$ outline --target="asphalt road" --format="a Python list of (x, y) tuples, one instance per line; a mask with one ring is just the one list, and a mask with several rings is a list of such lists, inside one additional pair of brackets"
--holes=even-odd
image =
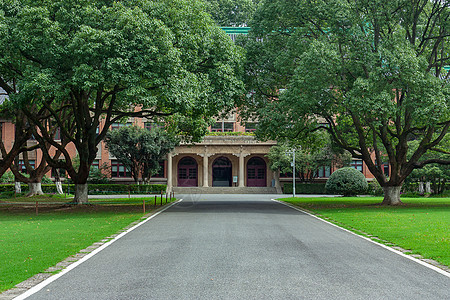
[(202, 196), (186, 196), (184, 200), (121, 238), (105, 249), (26, 299), (209, 299), (418, 299), (450, 299), (450, 278), (370, 242), (260, 195), (229, 196), (206, 195)]

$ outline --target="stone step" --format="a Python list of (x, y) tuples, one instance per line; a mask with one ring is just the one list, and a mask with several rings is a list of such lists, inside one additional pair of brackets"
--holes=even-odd
[(173, 187), (173, 191), (177, 194), (277, 194), (276, 187), (205, 187)]

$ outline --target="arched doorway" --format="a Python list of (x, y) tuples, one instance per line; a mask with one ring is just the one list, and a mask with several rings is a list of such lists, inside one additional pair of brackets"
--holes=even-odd
[(258, 157), (254, 157), (250, 159), (249, 160), (247, 164), (247, 186), (250, 187), (265, 187), (266, 185), (266, 164), (264, 160), (262, 158)]
[(213, 161), (212, 168), (213, 179), (212, 186), (215, 187), (231, 187), (232, 185), (232, 166), (231, 162), (228, 158), (224, 157), (220, 157)]
[(197, 186), (197, 182), (198, 166), (196, 160), (191, 157), (184, 157), (179, 161), (178, 166), (178, 186), (181, 187), (195, 187)]

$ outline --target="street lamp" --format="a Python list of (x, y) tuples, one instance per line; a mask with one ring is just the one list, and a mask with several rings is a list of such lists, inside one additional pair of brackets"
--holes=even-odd
[(293, 176), (292, 174), (293, 180), (293, 197), (295, 197), (295, 176), (296, 178), (295, 173), (295, 148), (291, 150), (289, 150), (286, 152), (288, 155), (292, 155), (292, 160), (291, 165), (293, 168)]

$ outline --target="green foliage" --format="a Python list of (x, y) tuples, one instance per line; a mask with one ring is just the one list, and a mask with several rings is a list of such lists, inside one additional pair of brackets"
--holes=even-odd
[(110, 166), (108, 164), (104, 163), (98, 168), (91, 166), (89, 175), (88, 179), (88, 183), (91, 184), (106, 184), (110, 182), (110, 180), (107, 174), (110, 170)]
[(179, 142), (178, 138), (170, 134), (166, 131), (156, 127), (149, 130), (133, 126), (126, 126), (110, 132), (106, 135), (106, 145), (110, 153), (116, 157), (131, 173), (137, 183), (141, 175), (145, 182), (149, 181), (151, 176), (157, 173), (160, 168), (160, 162), (166, 158), (167, 154), (177, 146)]
[(211, 14), (213, 18), (219, 26), (236, 26), (247, 25), (251, 19), (256, 9), (259, 0), (204, 0), (207, 4), (207, 11)]
[(368, 184), (368, 188), (367, 193), (371, 195), (378, 196), (384, 195), (383, 194), (383, 190), (378, 181), (374, 180), (373, 180), (369, 183)]
[[(443, 66), (450, 64), (450, 28), (447, 20), (450, 10), (446, 2), (418, 1), (344, 1), (340, 0), (324, 1), (295, 1), (276, 0), (262, 2), (251, 24), (252, 29), (246, 39), (241, 40), (247, 51), (245, 79), (250, 97), (242, 99), (242, 114), (246, 119), (259, 119), (257, 135), (261, 139), (292, 140), (302, 141), (309, 138), (312, 132), (323, 130), (329, 132), (336, 145), (349, 151), (353, 157), (364, 160), (368, 168), (382, 186), (400, 186), (413, 169), (430, 163), (430, 159), (420, 161), (421, 155), (440, 144), (449, 127), (450, 113), (450, 99), (448, 73)], [(419, 141), (419, 146), (407, 160), (408, 142), (412, 139)], [(392, 173), (389, 179), (383, 174), (382, 161), (389, 161)], [(448, 152), (445, 160), (449, 161)]]
[(44, 175), (41, 180), (41, 184), (52, 184), (53, 182), (50, 178), (45, 175)]
[[(198, 141), (205, 132), (209, 119), (219, 112), (235, 107), (235, 100), (243, 94), (243, 84), (241, 79), (243, 52), (214, 22), (206, 12), (204, 3), (199, 0), (181, 0), (81, 1), (58, 0), (54, 1), (0, 1), (0, 30), (5, 30), (6, 35), (0, 35), (0, 83), (13, 81), (17, 87), (17, 93), (11, 95), (9, 103), (21, 109), (32, 124), (33, 134), (39, 143), (54, 142), (48, 131), (47, 121), (60, 127), (61, 142), (73, 142), (79, 155), (79, 168), (74, 168), (64, 145), (52, 144), (62, 152), (66, 161), (48, 160), (51, 167), (64, 168), (75, 183), (83, 184), (87, 182), (90, 166), (95, 158), (98, 144), (104, 139), (111, 124), (129, 117), (145, 117), (157, 119), (167, 123), (170, 130)], [(97, 132), (101, 118), (105, 125)], [(88, 201), (76, 196), (76, 200), (82, 202)], [(42, 114), (34, 113), (42, 108)]]
[(329, 193), (342, 195), (347, 197), (349, 196), (353, 196), (367, 192), (368, 186), (367, 180), (362, 173), (354, 168), (350, 167), (346, 167), (337, 170), (332, 173), (325, 186), (326, 191)]
[[(418, 184), (413, 184), (420, 182), (430, 182), (433, 194), (441, 194), (445, 191), (447, 182), (450, 180), (450, 165), (436, 164), (427, 164), (421, 168), (415, 170), (409, 175), (405, 181), (405, 185), (407, 185), (407, 189), (413, 192), (418, 192)], [(420, 162), (427, 160), (446, 160), (449, 152), (450, 152), (450, 135), (447, 134), (439, 146), (428, 151), (421, 157)], [(409, 147), (408, 156), (412, 156), (419, 146), (419, 141), (415, 140), (409, 142)]]
[[(327, 167), (331, 169), (332, 164), (339, 167), (348, 166), (351, 160), (349, 153), (333, 146), (326, 133), (320, 136), (311, 141), (310, 145), (305, 145), (295, 151), (296, 172), (302, 181), (306, 181), (314, 179), (317, 175), (317, 171), (319, 167)], [(267, 156), (269, 159), (270, 168), (274, 171), (280, 170), (281, 173), (292, 173), (292, 154), (287, 153), (293, 149), (288, 144), (278, 144), (277, 146), (271, 147)]]
[[(300, 184), (296, 184), (296, 194), (325, 194), (325, 183), (302, 183)], [(291, 183), (284, 183), (283, 188), (283, 193), (288, 194), (292, 194), (293, 190), (293, 184)]]
[(15, 182), (15, 178), (13, 173), (10, 171), (5, 172), (3, 175), (2, 175), (0, 179), (1, 183), (13, 183)]

